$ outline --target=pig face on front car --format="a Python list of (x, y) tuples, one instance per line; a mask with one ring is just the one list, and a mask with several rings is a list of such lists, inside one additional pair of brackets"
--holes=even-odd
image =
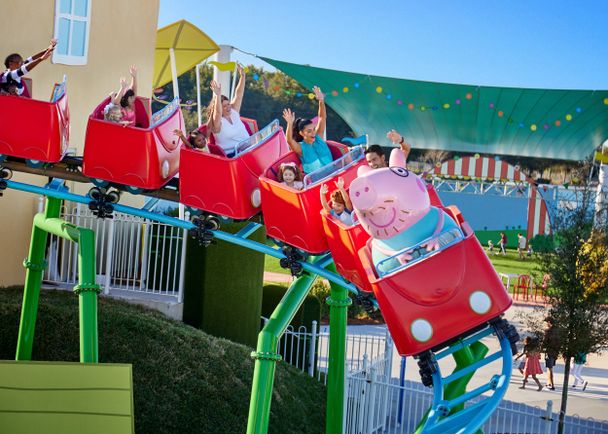
[(350, 197), (358, 218), (364, 228), (373, 238), (386, 239), (406, 230), (421, 219), (430, 210), (430, 199), (424, 182), (415, 174), (407, 170), (405, 164), (405, 157), (400, 149), (395, 149), (391, 152), (389, 168), (372, 169), (368, 166), (361, 166), (358, 171), (358, 177), (350, 184)]

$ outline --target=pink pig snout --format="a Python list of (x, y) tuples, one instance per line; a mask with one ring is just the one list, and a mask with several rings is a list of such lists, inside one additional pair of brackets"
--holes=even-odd
[(350, 197), (354, 207), (362, 211), (365, 211), (374, 207), (377, 201), (377, 194), (375, 190), (367, 180), (367, 176), (366, 177), (358, 178), (353, 181), (350, 186)]

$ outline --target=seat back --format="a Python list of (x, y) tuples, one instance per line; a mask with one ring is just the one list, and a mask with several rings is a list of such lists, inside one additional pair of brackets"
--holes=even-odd
[(516, 283), (517, 288), (529, 288), (530, 286), (530, 282), (531, 278), (530, 275), (527, 275), (523, 274), (518, 276), (517, 285)]

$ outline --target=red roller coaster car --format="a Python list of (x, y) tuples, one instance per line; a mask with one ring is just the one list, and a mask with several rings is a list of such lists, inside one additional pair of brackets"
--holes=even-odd
[(89, 118), (86, 132), (83, 171), (97, 185), (112, 183), (124, 185), (131, 191), (158, 189), (165, 185), (179, 171), (179, 148), (177, 139), (173, 134), (174, 129), (184, 130), (184, 122), (178, 100), (175, 100), (160, 111), (149, 117), (149, 99), (138, 97), (135, 102), (136, 126), (126, 127), (103, 119), (103, 109), (109, 102), (109, 97), (98, 105)]
[(24, 95), (19, 97), (6, 95), (0, 96), (0, 118), (3, 126), (0, 130), (0, 161), (9, 156), (24, 158), (30, 166), (39, 166), (45, 163), (55, 163), (60, 161), (67, 151), (69, 139), (69, 113), (67, 93), (65, 82), (55, 85), (50, 102), (31, 99), (28, 85), (31, 89), (31, 80), (24, 80), (26, 84)]
[(209, 147), (212, 153), (202, 152), (182, 145), (180, 160), (180, 202), (191, 207), (236, 219), (248, 219), (260, 211), (260, 198), (259, 177), (266, 168), (288, 151), (288, 147), (284, 134), (276, 120), (263, 129), (237, 145), (235, 158), (227, 158), (220, 149), (210, 141)]
[(357, 174), (357, 168), (365, 162), (362, 148), (357, 147), (349, 151), (348, 147), (339, 143), (328, 141), (334, 160), (331, 164), (307, 175), (304, 179), (304, 190), (295, 190), (280, 183), (276, 177), (281, 163), (292, 162), (300, 164), (299, 157), (293, 152), (289, 152), (269, 167), (260, 179), (262, 206), (267, 235), (303, 250), (313, 254), (323, 253), (329, 249), (324, 232), (320, 212), (322, 208), (319, 196), (319, 191), (323, 183), (328, 183), (333, 191), (333, 181), (340, 177), (344, 177), (346, 189)]
[(506, 310), (512, 302), (495, 270), (472, 230), (455, 207), (443, 208), (459, 225), (463, 235), (439, 251), (420, 254), (420, 258), (379, 277), (372, 262), (369, 244), (359, 251), (359, 257), (400, 355), (414, 355), (439, 346), (464, 333), (498, 316)]
[[(346, 279), (354, 284), (363, 291), (372, 292), (372, 288), (367, 278), (366, 272), (361, 262), (358, 258), (358, 254), (359, 250), (365, 247), (370, 237), (368, 233), (358, 223), (351, 226), (345, 224), (323, 210), (321, 212), (323, 222), (323, 226), (330, 251), (335, 262), (337, 271)], [(427, 184), (427, 188), (431, 201), (431, 205), (441, 207), (442, 204), (434, 188), (431, 184)]]

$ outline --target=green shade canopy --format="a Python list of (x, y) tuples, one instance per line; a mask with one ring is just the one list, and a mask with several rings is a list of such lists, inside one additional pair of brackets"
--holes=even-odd
[(405, 136), (415, 149), (439, 149), (448, 151), (508, 155), (569, 160), (581, 160), (587, 158), (608, 136), (608, 91), (510, 88), (438, 83), (364, 75), (289, 63), (267, 58), (261, 58), (310, 89), (316, 84), (327, 94), (326, 101), (358, 134), (369, 134), (370, 143), (387, 145), (386, 132), (394, 128)]

